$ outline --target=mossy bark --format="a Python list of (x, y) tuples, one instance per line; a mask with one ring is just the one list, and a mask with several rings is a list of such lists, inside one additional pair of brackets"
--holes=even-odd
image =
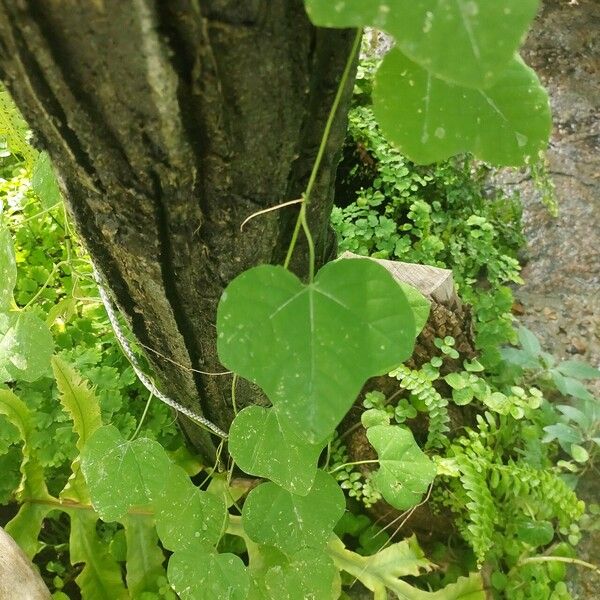
[[(31, 126), (40, 146), (49, 152), (77, 229), (139, 340), (150, 349), (148, 357), (165, 392), (227, 430), (232, 417), (229, 376), (207, 375), (191, 371), (223, 372), (216, 353), (215, 315), (221, 291), (237, 274), (257, 264), (282, 262), (298, 210), (293, 206), (256, 218), (240, 232), (240, 223), (253, 212), (300, 196), (305, 186), (354, 35), (352, 31), (318, 30), (307, 21), (302, 0), (255, 0), (241, 3), (228, 0), (92, 0), (70, 1), (0, 0), (0, 75)], [(351, 80), (333, 127), (309, 212), (319, 263), (330, 259), (335, 244), (328, 227), (338, 156), (345, 130), (345, 118), (352, 87)], [(187, 422), (186, 431), (205, 459), (213, 456), (213, 439)], [(260, 401), (259, 391), (241, 383), (237, 397), (240, 406)], [(300, 277), (305, 273), (305, 251), (301, 245), (292, 265)]]

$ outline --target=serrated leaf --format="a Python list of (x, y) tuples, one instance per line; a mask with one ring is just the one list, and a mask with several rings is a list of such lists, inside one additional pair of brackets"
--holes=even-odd
[(4, 415), (18, 430), (20, 436), (24, 443), (22, 449), (23, 458), (20, 469), (23, 476), (15, 496), (19, 499), (30, 499), (34, 498), (39, 500), (52, 499), (47, 490), (43, 468), (37, 458), (31, 439), (33, 428), (31, 421), (31, 413), (23, 401), (10, 391), (0, 389), (0, 415)]
[(338, 572), (331, 558), (323, 552), (317, 552), (313, 549), (304, 549), (293, 555), (287, 565), (270, 567), (265, 576), (265, 588), (267, 595), (264, 600), (304, 600), (308, 599), (329, 600), (337, 600), (340, 595), (340, 584)]
[(361, 556), (346, 549), (341, 541), (337, 537), (329, 543), (328, 550), (338, 568), (347, 572), (355, 577), (374, 593), (375, 600), (388, 598), (386, 590), (393, 592), (402, 600), (485, 600), (486, 596), (484, 590), (483, 582), (479, 574), (473, 573), (467, 578), (461, 577), (457, 581), (435, 592), (428, 592), (415, 587), (400, 578), (410, 575), (418, 576), (422, 570), (429, 571), (433, 566), (425, 557), (414, 536), (409, 539), (392, 545), (372, 556)]
[(251, 406), (242, 410), (233, 421), (229, 433), (229, 451), (238, 466), (248, 474), (269, 479), (290, 492), (297, 494), (306, 494), (310, 489), (317, 471), (317, 462), (324, 444), (311, 444), (300, 439), (280, 423), (274, 409)]
[(294, 495), (271, 482), (263, 483), (250, 492), (243, 506), (242, 519), (245, 532), (255, 543), (273, 546), (291, 554), (305, 547), (323, 548), (332, 532), (335, 525), (345, 511), (345, 501), (343, 493), (331, 475), (319, 470), (309, 493), (305, 496)]
[(600, 370), (582, 361), (574, 360), (568, 360), (560, 363), (556, 368), (565, 376), (583, 380), (600, 378)]
[(71, 528), (69, 542), (69, 551), (71, 563), (75, 565), (83, 563), (83, 568), (75, 580), (81, 591), (81, 596), (87, 600), (127, 600), (129, 596), (124, 586), (121, 575), (121, 567), (110, 554), (107, 546), (99, 537), (96, 530), (97, 515), (92, 511), (72, 509), (68, 511), (70, 515)]
[(411, 432), (401, 427), (380, 425), (367, 429), (367, 438), (378, 454), (379, 468), (371, 477), (372, 483), (388, 503), (400, 510), (405, 510), (415, 505), (419, 502), (436, 475), (436, 466), (422, 451), (416, 443)]
[(288, 427), (299, 431), (311, 443), (321, 442), (332, 432), (351, 406), (368, 377), (387, 373), (411, 355), (414, 342), (414, 322), (409, 305), (401, 289), (384, 267), (368, 259), (349, 259), (330, 262), (320, 270), (313, 283), (304, 286), (295, 275), (280, 267), (265, 265), (244, 272), (233, 281), (224, 292), (219, 305), (217, 319), (219, 357), (224, 366), (260, 385), (276, 408), (278, 417)]
[(217, 599), (236, 600), (246, 600), (250, 585), (250, 578), (242, 560), (234, 554), (217, 554), (209, 548), (204, 548), (198, 545), (184, 551), (178, 551), (170, 558), (168, 566), (168, 577), (171, 584), (182, 600), (213, 600)]
[(7, 381), (18, 380), (32, 382), (48, 373), (51, 358), (53, 351), (53, 339), (48, 327), (39, 317), (30, 311), (23, 311), (8, 314), (5, 319), (0, 320), (0, 379)]
[(38, 156), (33, 169), (31, 181), (31, 185), (34, 192), (38, 197), (44, 209), (48, 209), (61, 202), (62, 198), (52, 167), (49, 155), (45, 152), (41, 152)]
[(73, 421), (73, 428), (78, 437), (77, 448), (81, 451), (91, 436), (102, 424), (99, 401), (94, 392), (86, 381), (67, 363), (55, 355), (51, 362), (59, 393), (59, 400)]
[(504, 69), (517, 50), (538, 7), (538, 0), (424, 0), (417, 2), (410, 0), (305, 0), (308, 13), (315, 24), (326, 27), (358, 27), (371, 26), (389, 33), (395, 37), (399, 49), (416, 63), (441, 78), (471, 87), (485, 87), (490, 85)]
[(522, 326), (520, 326), (517, 331), (518, 335), (519, 341), (524, 351), (531, 356), (536, 356), (540, 355), (542, 351), (540, 343), (536, 335), (528, 329)]
[(126, 558), (126, 578), (128, 591), (132, 598), (136, 598), (144, 592), (153, 592), (159, 592), (158, 579), (167, 575), (162, 565), (165, 559), (164, 553), (159, 546), (155, 526), (152, 518), (146, 515), (136, 515), (130, 514), (125, 518), (124, 522), (127, 553)]
[(515, 57), (497, 82), (491, 87), (484, 90), (462, 87), (436, 78), (408, 59), (398, 50), (393, 49), (386, 56), (376, 76), (373, 111), (386, 137), (400, 148), (403, 153), (416, 163), (425, 164), (441, 161), (463, 152), (471, 152), (481, 159), (497, 165), (516, 166), (525, 164), (529, 157), (535, 157), (546, 147), (551, 125), (551, 119), (547, 93), (540, 84), (536, 75), (519, 57)]
[(13, 293), (17, 279), (17, 272), (13, 241), (10, 232), (5, 228), (0, 228), (0, 311), (7, 311), (10, 307), (13, 300)]

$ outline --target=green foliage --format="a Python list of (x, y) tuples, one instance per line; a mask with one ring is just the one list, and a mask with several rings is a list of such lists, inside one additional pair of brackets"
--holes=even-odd
[(484, 160), (506, 165), (520, 165), (535, 157), (546, 147), (551, 125), (548, 97), (534, 72), (525, 65), (515, 52), (537, 8), (537, 0), (506, 0), (492, 3), (480, 0), (467, 2), (433, 1), (415, 3), (410, 0), (392, 3), (377, 1), (344, 0), (334, 3), (323, 0), (306, 0), (308, 12), (317, 24), (330, 27), (371, 26), (387, 31), (395, 37), (397, 46), (386, 55), (376, 77), (374, 104), (377, 117), (389, 139), (414, 161), (425, 164), (446, 159), (461, 152), (472, 152)]
[[(487, 365), (500, 361), (498, 346), (509, 341), (515, 341), (510, 311), (513, 301), (512, 293), (506, 284), (521, 282), (517, 254), (524, 241), (521, 229), (521, 206), (515, 198), (509, 198), (497, 191), (490, 196), (485, 181), (487, 170), (484, 166), (475, 166), (471, 158), (465, 157), (425, 168), (416, 166), (405, 158), (384, 138), (369, 106), (369, 97), (363, 93), (355, 97), (362, 104), (352, 109), (349, 116), (349, 129), (345, 153), (354, 166), (346, 171), (345, 182), (335, 201), (340, 205), (332, 211), (332, 224), (338, 235), (340, 252), (347, 250), (361, 255), (450, 268), (462, 298), (474, 308), (478, 347), (483, 351), (483, 360)], [(361, 80), (361, 87), (369, 80), (368, 64)]]

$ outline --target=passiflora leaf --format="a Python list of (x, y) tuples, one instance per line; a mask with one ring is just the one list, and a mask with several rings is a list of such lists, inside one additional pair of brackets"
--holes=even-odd
[(419, 502), (436, 475), (436, 465), (422, 451), (416, 443), (411, 432), (407, 429), (397, 426), (376, 425), (367, 430), (367, 437), (372, 446), (376, 449), (379, 461), (379, 468), (372, 476), (372, 483), (389, 504), (400, 510), (404, 510), (410, 508)]
[(10, 308), (13, 298), (13, 292), (16, 284), (17, 276), (17, 271), (15, 258), (14, 247), (11, 234), (6, 228), (0, 228), (0, 311), (5, 311)]
[(427, 322), (431, 307), (430, 301), (418, 290), (414, 287), (402, 282), (398, 282), (405, 295), (412, 310), (415, 323), (415, 338), (419, 335)]
[(321, 442), (332, 432), (351, 406), (365, 381), (370, 377), (387, 373), (411, 355), (415, 337), (414, 319), (404, 293), (385, 268), (368, 259), (337, 260), (324, 266), (311, 284), (305, 285), (294, 275), (281, 267), (265, 265), (251, 269), (238, 276), (223, 293), (217, 314), (218, 350), (221, 362), (228, 368), (259, 385), (276, 407), (278, 419), (313, 443)]
[(274, 409), (250, 406), (238, 413), (231, 426), (229, 433), (229, 450), (237, 465), (248, 474), (269, 479), (290, 492), (297, 494), (307, 494), (312, 485), (317, 471), (317, 462), (324, 444), (313, 444), (303, 441), (281, 424)]
[(92, 511), (72, 509), (68, 511), (71, 519), (71, 528), (69, 542), (69, 549), (71, 564), (76, 565), (83, 562), (83, 568), (75, 580), (81, 591), (81, 596), (87, 600), (125, 600), (130, 597), (122, 581), (120, 564), (109, 554), (108, 547), (99, 537), (96, 529), (97, 515)]
[(336, 600), (340, 597), (341, 589), (340, 577), (331, 557), (325, 553), (316, 551), (312, 549), (304, 549), (293, 555), (287, 565), (271, 567), (265, 575), (265, 590), (267, 595), (265, 600), (304, 600), (311, 598), (322, 600)]
[(229, 600), (247, 600), (250, 584), (250, 580), (246, 567), (240, 558), (232, 553), (218, 554), (208, 547), (197, 545), (183, 551), (178, 551), (170, 558), (168, 566), (168, 578), (181, 600), (213, 600), (222, 598)]
[(306, 496), (294, 495), (271, 482), (263, 483), (250, 492), (243, 506), (242, 519), (245, 532), (255, 543), (274, 546), (289, 554), (296, 552), (305, 547), (323, 548), (332, 532), (335, 525), (345, 511), (345, 501), (343, 493), (331, 475), (319, 470), (311, 490)]
[(518, 48), (538, 8), (539, 0), (421, 0), (417, 2), (413, 0), (305, 0), (307, 12), (315, 24), (326, 27), (358, 27), (371, 26), (388, 32), (396, 39), (397, 47), (412, 60), (439, 78), (476, 88), (489, 86), (502, 72)]
[(31, 382), (48, 373), (51, 358), (53, 351), (53, 339), (48, 327), (39, 317), (30, 311), (24, 311), (0, 315), (0, 379), (7, 381), (19, 380)]
[(548, 98), (535, 73), (518, 57), (514, 57), (494, 85), (486, 89), (467, 88), (441, 80), (404, 56), (400, 51), (393, 49), (386, 56), (376, 76), (374, 103), (374, 112), (386, 136), (393, 142), (413, 161), (423, 164), (444, 160), (459, 153), (471, 152), (481, 159), (497, 165), (522, 165), (531, 157), (536, 157), (546, 146), (551, 127), (551, 119)]

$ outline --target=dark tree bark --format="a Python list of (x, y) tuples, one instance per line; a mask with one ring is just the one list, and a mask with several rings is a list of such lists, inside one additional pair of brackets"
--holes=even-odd
[[(317, 30), (307, 21), (302, 0), (168, 0), (0, 0), (0, 74), (43, 147), (49, 152), (78, 231), (140, 341), (155, 351), (147, 353), (165, 392), (227, 430), (232, 417), (229, 376), (210, 376), (190, 371), (222, 372), (216, 353), (215, 319), (217, 302), (226, 284), (243, 270), (260, 263), (282, 262), (299, 208), (291, 207), (256, 218), (240, 232), (240, 223), (253, 212), (300, 196), (305, 186), (354, 35), (351, 31)], [(321, 263), (333, 255), (334, 243), (328, 228), (338, 154), (344, 136), (346, 111), (351, 91), (351, 81), (335, 122), (312, 200), (309, 217)], [(185, 430), (206, 459), (213, 455), (213, 440), (187, 422)], [(260, 401), (259, 391), (241, 383), (237, 400), (241, 406)], [(306, 260), (301, 246), (293, 266), (300, 276), (304, 275)]]

